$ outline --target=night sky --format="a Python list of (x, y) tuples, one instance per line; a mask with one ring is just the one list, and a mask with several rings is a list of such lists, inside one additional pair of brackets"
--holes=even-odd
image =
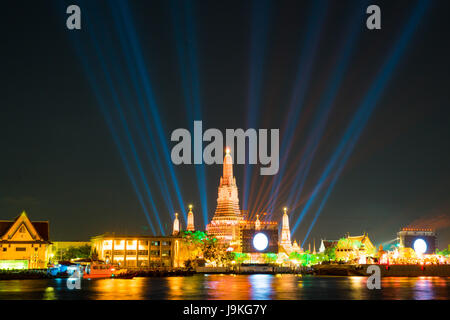
[[(367, 3), (360, 1), (325, 1), (319, 5), (311, 1), (130, 1), (129, 5), (116, 1), (31, 1), (2, 3), (1, 38), (0, 152), (0, 220), (13, 219), (25, 209), (32, 220), (49, 220), (51, 240), (85, 240), (104, 232), (151, 234), (150, 220), (157, 233), (161, 233), (155, 214), (156, 208), (164, 234), (170, 232), (174, 211), (182, 212), (170, 172), (172, 166), (184, 205), (193, 203), (197, 228), (204, 229), (204, 212), (211, 220), (215, 209), (221, 166), (169, 165), (163, 155), (175, 145), (170, 139), (171, 132), (179, 127), (191, 129), (193, 120), (203, 120), (203, 128), (280, 128), (280, 145), (290, 142), (278, 176), (259, 176), (259, 166), (252, 166), (245, 210), (272, 210), (271, 218), (280, 221), (283, 206), (291, 207), (291, 229), (296, 222), (356, 113), (362, 105), (390, 56), (400, 46), (417, 1), (371, 1), (382, 8), (382, 30), (368, 30), (365, 25)], [(448, 13), (450, 2), (434, 0), (416, 23), (411, 37), (382, 82), (384, 86), (378, 99), (369, 98), (374, 107), (366, 123), (358, 122), (360, 134), (331, 190), (329, 179), (308, 209), (291, 237), (305, 243), (367, 232), (376, 245), (392, 240), (400, 228), (408, 226), (437, 228), (440, 249), (450, 244), (450, 115), (449, 60), (450, 54)], [(65, 8), (70, 4), (79, 4), (82, 12), (82, 30), (67, 30)], [(298, 201), (288, 203), (299, 187), (295, 174), (306, 159), (310, 159), (302, 190)], [(234, 165), (242, 207), (244, 200), (245, 165)], [(125, 165), (124, 158), (128, 163), (149, 216), (148, 220)], [(293, 92), (304, 92), (302, 100), (290, 111)], [(272, 185), (282, 185), (273, 202), (263, 192), (270, 194)], [(313, 151), (307, 148), (312, 137), (316, 137)], [(160, 116), (159, 130), (151, 110)], [(148, 101), (149, 91), (154, 99), (153, 110)], [(160, 176), (164, 176), (168, 192), (164, 191)], [(150, 202), (147, 190), (151, 191), (155, 207)], [(316, 222), (304, 240), (317, 212)], [(318, 210), (328, 189), (330, 194)], [(318, 123), (324, 124), (318, 135)], [(105, 114), (111, 115), (109, 125)]]

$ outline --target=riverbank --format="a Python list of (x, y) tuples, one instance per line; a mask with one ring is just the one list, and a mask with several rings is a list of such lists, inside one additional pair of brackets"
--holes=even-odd
[[(0, 270), (0, 280), (22, 280), (45, 279), (54, 279), (65, 278), (69, 277), (65, 274), (62, 274), (54, 276), (48, 273), (46, 269), (40, 270)], [(171, 270), (132, 270), (123, 272), (112, 277), (113, 278), (118, 278), (127, 279), (135, 277), (162, 277), (185, 276), (191, 276), (195, 274), (195, 271), (190, 270), (176, 269)]]
[(163, 277), (184, 276), (191, 276), (195, 274), (195, 272), (190, 270), (172, 269), (174, 270), (166, 270), (144, 271), (132, 271), (124, 273), (124, 275), (126, 275), (136, 277)]
[[(450, 265), (375, 265), (380, 267), (381, 275), (383, 277), (414, 277), (429, 276), (450, 277)], [(328, 265), (319, 265), (313, 266), (313, 274), (316, 275), (349, 276), (368, 276), (367, 269), (370, 265), (353, 265), (332, 264)]]
[(50, 279), (55, 278), (48, 274), (46, 269), (42, 269), (44, 270), (1, 270), (0, 273), (0, 280), (22, 280), (43, 279)]
[(238, 265), (240, 266), (226, 267), (197, 267), (195, 270), (196, 273), (203, 274), (301, 274), (312, 274), (312, 268), (304, 267), (293, 269), (289, 267), (284, 267), (269, 265)]
[[(179, 269), (151, 270), (128, 270), (115, 276), (117, 278), (130, 279), (136, 277), (179, 277), (192, 276), (196, 274), (230, 274), (239, 275), (262, 274), (297, 274), (321, 276), (368, 276), (367, 269), (370, 265), (326, 264), (328, 265), (318, 265), (310, 267), (303, 267), (294, 270), (286, 267), (270, 266), (241, 266), (233, 268), (219, 267), (199, 267), (194, 270)], [(450, 277), (450, 265), (375, 265), (380, 267), (381, 277)], [(52, 276), (45, 269), (41, 270), (0, 270), (0, 280), (19, 280), (50, 279), (61, 278), (61, 276)]]

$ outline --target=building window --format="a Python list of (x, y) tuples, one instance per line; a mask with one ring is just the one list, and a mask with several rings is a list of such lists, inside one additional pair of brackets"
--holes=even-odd
[(158, 250), (152, 250), (151, 253), (152, 256), (159, 256), (160, 255), (160, 251)]
[(128, 240), (127, 243), (127, 245), (132, 246), (133, 244), (133, 240)]
[(148, 255), (148, 251), (146, 250), (139, 250), (138, 253), (138, 255), (143, 256), (147, 256)]
[(16, 251), (26, 251), (26, 248), (24, 247), (16, 247)]
[(162, 244), (164, 246), (170, 246), (171, 244), (171, 242), (169, 241), (163, 241)]
[(141, 240), (140, 243), (140, 245), (147, 246), (148, 246), (148, 241), (146, 240)]
[(123, 241), (119, 240), (115, 240), (115, 245), (121, 245), (121, 242)]
[(124, 254), (124, 250), (114, 250), (114, 255), (123, 255)]
[(126, 253), (128, 255), (136, 255), (136, 251), (134, 250), (127, 250)]
[(154, 246), (159, 246), (159, 241), (151, 241), (151, 245)]
[(167, 257), (171, 256), (170, 255), (170, 250), (163, 250), (162, 252), (162, 256)]

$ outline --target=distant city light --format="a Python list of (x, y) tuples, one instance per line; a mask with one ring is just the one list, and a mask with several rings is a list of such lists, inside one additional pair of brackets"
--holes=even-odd
[(253, 244), (254, 248), (258, 250), (258, 251), (262, 251), (266, 249), (268, 246), (268, 240), (267, 236), (263, 233), (258, 233), (254, 236), (253, 240)]

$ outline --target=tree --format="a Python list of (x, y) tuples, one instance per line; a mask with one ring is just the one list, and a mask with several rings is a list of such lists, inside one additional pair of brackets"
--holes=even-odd
[(304, 266), (309, 265), (310, 261), (310, 254), (308, 250), (306, 252), (301, 255), (301, 259), (300, 260), (302, 265)]
[(91, 257), (91, 245), (85, 245), (81, 246), (71, 246), (66, 249), (59, 249), (56, 256), (61, 258), (61, 260), (66, 260), (68, 261), (74, 259), (86, 259)]
[(249, 259), (249, 255), (246, 253), (233, 253), (234, 259), (233, 259), (237, 264), (241, 264), (247, 260)]
[(316, 254), (316, 263), (318, 263), (324, 261), (328, 259), (327, 255), (324, 252), (320, 253), (320, 252)]
[(98, 253), (96, 248), (93, 248), (92, 253), (91, 251), (91, 256), (90, 256), (93, 261), (98, 260)]
[(336, 248), (334, 247), (330, 247), (326, 248), (324, 253), (326, 257), (327, 257), (329, 261), (335, 261), (336, 259), (336, 252), (335, 254)]
[(300, 253), (296, 252), (291, 252), (289, 256), (290, 261), (291, 260), (295, 260), (299, 261), (301, 260), (301, 256), (302, 256)]
[(272, 264), (276, 262), (277, 258), (277, 254), (273, 253), (267, 253), (263, 255), (264, 262), (267, 263)]
[(441, 251), (440, 252), (437, 248), (436, 250), (436, 254), (441, 255), (447, 257), (450, 255), (450, 251), (449, 249), (445, 249)]
[(183, 242), (182, 249), (182, 255), (185, 261), (185, 266), (192, 266), (194, 261), (199, 258), (203, 258), (203, 254), (202, 250), (203, 241), (206, 237), (206, 233), (199, 231), (181, 231), (182, 241)]
[(182, 231), (181, 234), (183, 240), (184, 254), (185, 257), (195, 262), (195, 260), (202, 258), (213, 265), (224, 266), (228, 265), (232, 261), (234, 256), (229, 252), (228, 252), (224, 246), (219, 245), (217, 239), (213, 237), (208, 236), (205, 232), (199, 231)]

